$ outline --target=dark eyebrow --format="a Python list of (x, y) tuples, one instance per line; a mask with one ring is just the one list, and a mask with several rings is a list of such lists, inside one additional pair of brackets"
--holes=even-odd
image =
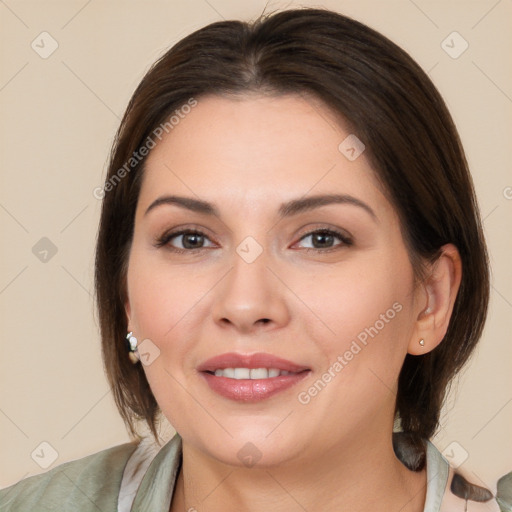
[(170, 195), (171, 196), (164, 196), (157, 199), (148, 207), (144, 215), (146, 215), (153, 209), (163, 204), (176, 205), (195, 212), (210, 215), (219, 216), (219, 212), (212, 204), (205, 201), (186, 197)]
[(371, 207), (362, 201), (350, 195), (344, 194), (327, 194), (325, 195), (317, 195), (290, 201), (281, 205), (278, 211), (281, 218), (297, 214), (326, 205), (333, 204), (350, 204), (362, 208), (377, 222), (377, 216)]
[[(292, 216), (323, 206), (331, 204), (348, 204), (359, 207), (366, 211), (375, 221), (378, 218), (372, 208), (362, 201), (350, 195), (342, 194), (323, 194), (289, 201), (280, 205), (278, 212), (281, 218)], [(171, 195), (161, 197), (155, 200), (147, 209), (144, 215), (153, 209), (163, 204), (176, 205), (198, 213), (220, 217), (218, 209), (212, 204), (202, 200), (186, 197)]]

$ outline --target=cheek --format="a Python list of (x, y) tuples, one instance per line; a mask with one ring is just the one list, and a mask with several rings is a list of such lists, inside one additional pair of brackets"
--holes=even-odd
[(301, 292), (305, 302), (313, 305), (312, 309), (318, 312), (318, 316), (332, 333), (326, 337), (326, 327), (319, 322), (311, 323), (310, 337), (314, 338), (326, 356), (327, 364), (331, 365), (340, 355), (347, 364), (347, 374), (355, 374), (361, 367), (372, 368), (387, 382), (392, 382), (396, 377), (407, 351), (408, 337), (413, 319), (412, 291), (414, 282), (412, 270), (406, 252), (397, 251), (389, 254), (369, 255), (319, 278), (313, 286), (305, 286)]
[[(218, 280), (218, 274), (207, 268), (198, 268), (194, 269), (169, 265), (161, 255), (155, 255), (135, 249), (131, 255), (127, 278), (130, 307), (130, 326), (140, 339), (149, 339), (159, 348), (162, 365), (179, 372), (186, 371), (186, 356), (199, 338), (198, 331), (208, 314), (207, 296)], [(148, 373), (155, 370), (151, 367), (146, 367)]]
[[(312, 422), (318, 422), (317, 414), (321, 416), (327, 428), (335, 430), (347, 424), (347, 410), (354, 424), (368, 424), (386, 407), (393, 411), (398, 376), (407, 350), (409, 328), (413, 319), (411, 292), (413, 285), (413, 274), (407, 258), (382, 257), (374, 261), (369, 258), (357, 265), (347, 265), (346, 271), (340, 270), (317, 281), (314, 288), (316, 293), (304, 286), (302, 291), (305, 302), (315, 304), (312, 308), (333, 333), (326, 336), (327, 331), (320, 321), (310, 322), (308, 328), (308, 338), (313, 339), (317, 349), (323, 353), (323, 366), (316, 371), (316, 380), (300, 390), (299, 401), (310, 414)], [(390, 266), (394, 260), (396, 266)]]
[[(197, 329), (198, 315), (204, 314), (201, 299), (214, 283), (211, 278), (211, 274), (202, 275), (186, 270), (172, 269), (160, 259), (134, 248), (131, 253), (127, 276), (128, 292), (130, 303), (130, 325), (140, 340), (149, 339), (157, 347), (151, 350), (158, 355), (150, 360), (150, 364), (144, 364), (143, 368), (150, 387), (163, 413), (177, 430), (184, 429), (193, 420), (189, 416), (189, 412), (198, 415), (202, 412), (190, 407), (190, 397), (183, 386), (187, 376), (187, 356), (194, 342), (194, 328)], [(208, 287), (208, 280), (213, 282)]]
[(190, 271), (175, 269), (172, 273), (161, 257), (146, 254), (141, 250), (133, 249), (130, 259), (127, 278), (131, 317), (133, 321), (133, 326), (141, 336), (162, 340), (193, 307), (204, 285), (198, 276), (190, 277)]

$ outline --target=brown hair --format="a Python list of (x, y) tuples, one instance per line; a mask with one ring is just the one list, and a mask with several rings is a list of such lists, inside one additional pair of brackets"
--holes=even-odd
[(104, 364), (117, 406), (132, 436), (138, 437), (134, 420), (145, 419), (156, 438), (156, 419), (159, 409), (140, 364), (134, 366), (127, 356), (125, 341), (127, 322), (124, 307), (126, 295), (126, 271), (143, 168), (144, 158), (130, 160), (157, 127), (189, 101), (208, 94), (228, 95), (255, 92), (266, 94), (311, 94), (345, 119), (366, 146), (365, 152), (400, 216), (403, 233), (417, 278), (424, 277), (421, 260), (434, 261), (442, 244), (453, 243), (459, 250), (463, 268), (462, 280), (447, 333), (439, 346), (423, 356), (407, 355), (400, 373), (396, 408), (403, 430), (424, 438), (432, 437), (438, 424), (441, 406), (450, 381), (468, 359), (481, 334), (487, 311), (489, 292), (488, 259), (472, 182), (459, 137), (451, 117), (441, 97), (428, 77), (409, 55), (381, 34), (358, 22), (329, 10), (305, 8), (289, 10), (263, 16), (254, 22), (228, 21), (213, 23), (187, 36), (170, 49), (152, 66), (133, 94), (120, 125), (111, 153), (97, 243), (95, 279)]

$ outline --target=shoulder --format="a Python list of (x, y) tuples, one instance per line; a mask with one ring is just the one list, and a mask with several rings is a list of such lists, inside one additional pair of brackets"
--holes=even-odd
[(0, 490), (0, 509), (4, 512), (13, 512), (31, 510), (73, 511), (104, 510), (116, 510), (119, 490), (125, 466), (131, 455), (137, 447), (137, 442), (132, 442), (112, 447), (91, 455), (69, 462), (60, 465), (45, 473), (27, 478), (7, 488)]

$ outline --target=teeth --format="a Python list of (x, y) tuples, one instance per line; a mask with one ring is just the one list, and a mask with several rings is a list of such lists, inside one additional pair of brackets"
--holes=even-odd
[(269, 371), (265, 368), (260, 368), (258, 369), (251, 369), (250, 372), (250, 378), (253, 379), (265, 379), (269, 377)]
[(234, 371), (234, 378), (238, 380), (243, 379), (249, 379), (250, 377), (250, 370), (247, 368), (235, 368)]
[(235, 370), (232, 368), (228, 368), (223, 370), (223, 376), (230, 378), (235, 378)]
[(215, 369), (215, 376), (221, 377), (225, 377), (239, 380), (242, 379), (250, 379), (254, 380), (271, 378), (279, 376), (289, 375), (293, 373), (288, 371), (281, 370), (274, 368), (269, 369), (265, 368), (250, 369), (248, 368), (227, 368), (223, 369)]

